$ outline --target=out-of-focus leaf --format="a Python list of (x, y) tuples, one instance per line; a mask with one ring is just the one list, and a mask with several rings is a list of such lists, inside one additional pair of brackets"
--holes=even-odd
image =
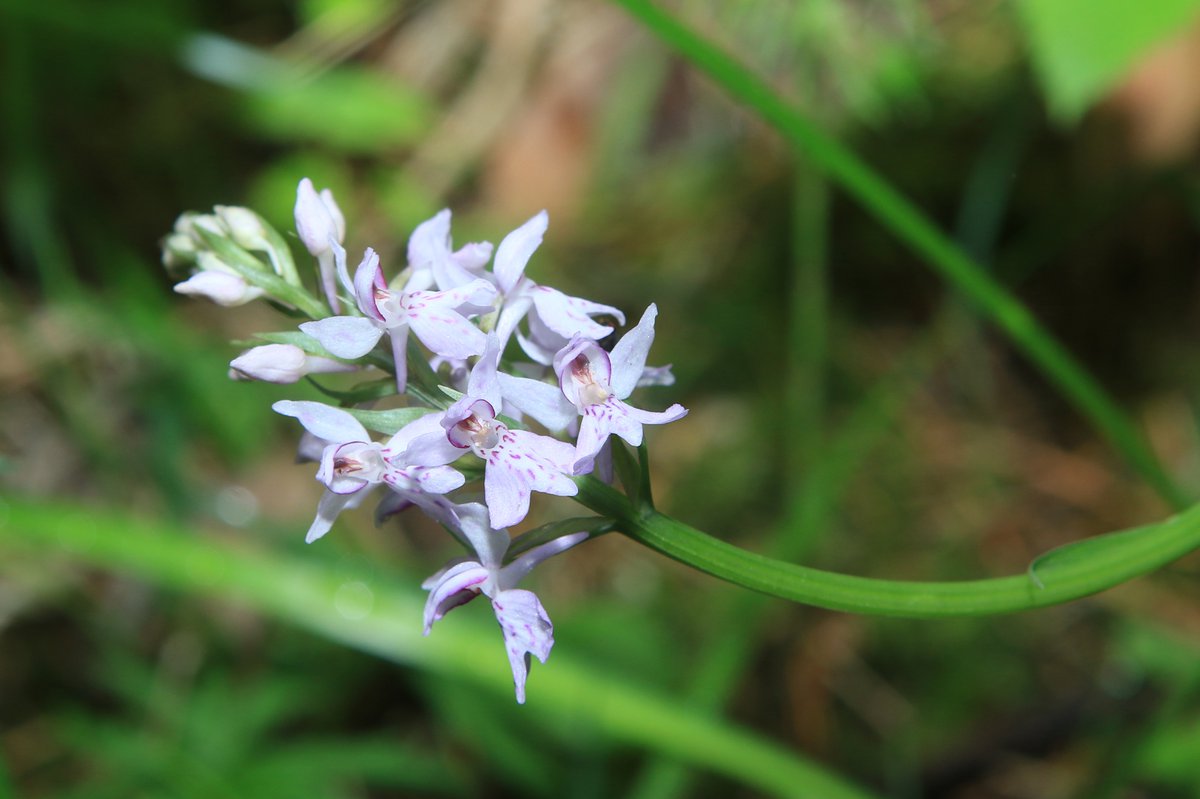
[(1200, 15), (1200, 0), (1158, 0), (1142, 3), (1125, 0), (1022, 0), (1017, 7), (1027, 33), (1032, 58), (1052, 112), (1060, 121), (1071, 121), (1115, 84), (1136, 59), (1154, 45)]
[[(67, 552), (97, 566), (126, 570), (178, 589), (206, 591), (240, 599), (260, 611), (285, 619), (339, 642), (447, 677), (470, 682), (487, 691), (511, 698), (512, 678), (507, 662), (497, 653), (495, 622), (465, 613), (427, 639), (419, 635), (422, 599), (415, 590), (373, 579), (375, 602), (368, 616), (350, 621), (337, 612), (334, 597), (347, 576), (343, 570), (323, 569), (315, 559), (299, 561), (221, 544), (124, 515), (107, 514), (90, 509), (11, 502), (9, 523), (0, 527), (0, 542), (7, 551)], [(693, 712), (652, 691), (557, 652), (550, 666), (535, 669), (530, 702), (522, 711), (542, 723), (556, 720), (605, 739), (647, 747), (745, 783), (764, 795), (865, 799), (871, 795), (801, 757), (796, 753), (729, 724)]]
[(373, 152), (413, 142), (426, 131), (431, 114), (427, 102), (418, 94), (375, 73), (353, 68), (340, 68), (308, 82), (285, 83), (253, 92), (245, 99), (244, 108), (246, 120), (260, 133), (285, 141), (308, 141), (351, 152)]

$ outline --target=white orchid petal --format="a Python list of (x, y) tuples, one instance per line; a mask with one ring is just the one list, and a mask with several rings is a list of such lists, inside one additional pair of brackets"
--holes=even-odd
[(332, 354), (340, 358), (355, 359), (364, 356), (374, 348), (383, 334), (383, 329), (375, 321), (368, 318), (343, 316), (336, 316), (301, 324), (300, 330), (316, 339)]
[(612, 369), (611, 388), (619, 398), (624, 399), (629, 396), (642, 378), (645, 371), (645, 363), (655, 335), (654, 327), (657, 314), (656, 305), (652, 303), (646, 310), (638, 324), (627, 332), (615, 345), (610, 354)]
[(493, 609), (502, 631), (513, 677), (517, 702), (523, 704), (526, 697), (525, 690), (530, 654), (545, 664), (553, 646), (553, 625), (535, 593), (526, 590), (516, 589), (500, 592), (492, 598)]
[(541, 244), (548, 225), (548, 214), (543, 210), (506, 236), (496, 250), (493, 270), (501, 291), (506, 295), (510, 293), (522, 277), (527, 264), (532, 255)]
[(575, 408), (559, 387), (540, 381), (499, 373), (498, 377), (505, 409), (511, 414), (511, 408), (515, 408), (524, 414), (530, 416), (549, 430), (556, 432), (564, 431), (578, 414)]
[(317, 402), (283, 400), (273, 404), (272, 409), (282, 415), (294, 417), (312, 434), (325, 441), (338, 444), (358, 441), (367, 443), (371, 440), (367, 431), (352, 415), (343, 410)]

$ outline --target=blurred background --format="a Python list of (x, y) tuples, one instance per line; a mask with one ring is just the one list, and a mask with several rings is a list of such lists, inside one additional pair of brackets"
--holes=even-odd
[[(467, 606), (421, 640), (419, 581), (455, 552), (447, 536), (410, 518), (376, 530), (367, 511), (348, 513), (318, 546), (301, 543), (320, 492), (309, 466), (293, 465), (298, 427), (269, 411), (274, 399), (319, 399), (315, 389), (229, 382), (235, 340), (293, 325), (266, 307), (219, 308), (173, 295), (158, 248), (179, 212), (247, 204), (289, 233), (298, 178), (333, 188), (348, 220), (348, 250), (376, 247), (394, 274), (412, 226), (444, 206), (454, 210), (456, 242), (499, 239), (542, 207), (550, 210), (550, 233), (528, 269), (534, 279), (638, 315), (651, 300), (661, 309), (652, 363), (674, 363), (676, 386), (646, 391), (642, 407), (689, 406), (687, 420), (649, 432), (660, 508), (733, 543), (838, 572), (939, 581), (1021, 573), (1038, 553), (1086, 536), (1163, 518), (1170, 510), (1006, 339), (808, 159), (616, 4), (587, 0), (229, 0), (2, 0), (0, 21), (0, 797), (761, 796), (768, 788), (705, 761), (725, 742), (836, 773), (870, 797), (1200, 797), (1200, 590), (1195, 557), (1092, 599), (1016, 616), (936, 622), (859, 617), (758, 599), (612, 535), (549, 562), (532, 580), (557, 627), (554, 656), (531, 671), (528, 705), (515, 706), (499, 634), (484, 603)], [(1190, 497), (1200, 496), (1200, 171), (1200, 4), (1196, 0), (969, 2), (965, 0), (685, 0), (660, 6), (762, 76), (776, 93), (871, 164), (1026, 305), (1113, 394)], [(566, 500), (536, 502), (531, 524), (574, 512)], [(831, 797), (801, 780), (782, 793)]]

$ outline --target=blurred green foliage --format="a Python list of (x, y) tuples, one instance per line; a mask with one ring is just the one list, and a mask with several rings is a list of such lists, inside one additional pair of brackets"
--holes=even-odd
[(1065, 123), (1076, 120), (1087, 108), (1112, 88), (1139, 57), (1183, 27), (1200, 19), (1200, 4), (1194, 0), (1163, 0), (1142, 4), (1134, 4), (1116, 0), (1021, 0), (1017, 5), (1028, 34), (1028, 44), (1052, 113)]
[[(933, 623), (847, 617), (750, 598), (610, 536), (572, 555), (539, 585), (558, 627), (555, 656), (531, 675), (529, 708), (513, 706), (497, 630), (475, 606), (420, 641), (416, 582), (451, 550), (436, 530), (375, 530), (351, 517), (319, 548), (299, 548), (317, 493), (306, 469), (288, 470), (294, 433), (268, 412), (274, 398), (318, 398), (315, 389), (228, 383), (229, 341), (289, 324), (252, 308), (221, 312), (176, 299), (158, 263), (157, 243), (181, 210), (246, 203), (287, 231), (296, 182), (303, 174), (336, 191), (357, 248), (371, 243), (398, 267), (410, 226), (445, 204), (455, 209), (456, 242), (496, 239), (543, 204), (552, 206), (551, 233), (530, 274), (635, 313), (652, 299), (663, 310), (655, 359), (674, 363), (679, 383), (649, 396), (693, 409), (686, 426), (653, 436), (656, 495), (664, 508), (738, 543), (829, 568), (888, 577), (947, 579), (1015, 572), (1052, 547), (1164, 513), (1061, 398), (977, 314), (765, 126), (612, 7), (585, 1), (537, 11), (538, 3), (134, 0), (0, 3), (0, 492), (52, 515), (95, 505), (112, 535), (159, 524), (174, 537), (130, 575), (97, 553), (68, 555), (59, 542), (0, 545), (0, 796), (615, 796), (757, 796), (777, 783), (734, 784), (737, 762), (803, 770), (814, 760), (883, 796), (1195, 796), (1200, 687), (1193, 643), (1195, 574), (1186, 566), (1095, 600), (1014, 618)], [(690, 2), (661, 5), (763, 77), (773, 92), (871, 164), (1029, 308), (1128, 407), (1185, 488), (1200, 486), (1195, 256), (1200, 207), (1194, 148), (1148, 165), (1119, 131), (1140, 119), (1091, 109), (1163, 40), (1188, 36), (1198, 10), (1191, 0), (1139, 4), (1033, 0), (1012, 6), (866, 2)], [(357, 639), (329, 595), (308, 594), (310, 617), (287, 612), (303, 585), (268, 569), (280, 556), (340, 574), (396, 576), (413, 594), (372, 642)], [(253, 598), (237, 608), (185, 578), (202, 570), (200, 551), (247, 586)], [(403, 661), (403, 668), (346, 649), (345, 643)]]

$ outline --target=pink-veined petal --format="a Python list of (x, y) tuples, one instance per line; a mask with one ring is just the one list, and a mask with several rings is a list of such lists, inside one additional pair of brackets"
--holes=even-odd
[(549, 656), (554, 643), (552, 623), (536, 595), (532, 592), (521, 589), (500, 591), (492, 600), (493, 609), (502, 631), (513, 677), (517, 702), (523, 704), (526, 697), (526, 683), (531, 654), (544, 664)]
[(317, 340), (332, 354), (340, 358), (354, 359), (364, 356), (374, 348), (383, 334), (383, 328), (371, 319), (359, 317), (336, 316), (301, 324), (300, 329)]
[(424, 610), (424, 631), (427, 636), (431, 631), (432, 625), (452, 609), (468, 602), (479, 595), (481, 585), (489, 577), (488, 572), (481, 564), (471, 561), (458, 563), (444, 572), (430, 590)]
[(539, 462), (545, 466), (545, 474), (538, 478), (535, 490), (562, 496), (574, 496), (577, 492), (577, 485), (567, 477), (574, 459), (575, 447), (566, 442), (550, 437), (523, 430), (507, 430), (507, 435), (511, 437), (511, 446), (518, 448), (520, 452), (530, 453), (536, 456)]
[(617, 405), (623, 407), (625, 414), (630, 418), (641, 424), (666, 424), (682, 418), (688, 414), (688, 410), (678, 403), (674, 404), (662, 412), (653, 412), (631, 406), (619, 400), (613, 400)]
[(474, 415), (485, 421), (489, 422), (495, 418), (495, 406), (486, 400), (476, 398), (469, 393), (457, 400), (446, 411), (442, 417), (440, 424), (446, 432), (448, 440), (459, 449), (469, 449), (473, 443), (471, 432), (462, 428), (459, 424)]
[(611, 432), (611, 414), (605, 414), (584, 412), (575, 446), (575, 460), (572, 471), (577, 475), (589, 473), (593, 468), (594, 460), (608, 439)]
[(513, 407), (534, 419), (553, 432), (562, 432), (579, 413), (559, 387), (541, 381), (512, 376), (505, 373), (497, 373), (505, 409), (511, 415)]
[(612, 332), (613, 328), (596, 322), (591, 318), (591, 314), (610, 314), (623, 322), (624, 316), (619, 309), (580, 298), (569, 296), (557, 290), (544, 286), (538, 286), (531, 292), (536, 314), (544, 325), (556, 333), (567, 338), (578, 335), (595, 340), (603, 338)]
[(645, 363), (655, 335), (654, 327), (657, 314), (656, 305), (652, 303), (647, 308), (638, 324), (627, 332), (613, 347), (610, 356), (612, 367), (611, 388), (618, 398), (625, 399), (630, 395), (645, 372)]
[(548, 225), (548, 215), (544, 209), (505, 237), (496, 251), (494, 262), (493, 271), (502, 293), (508, 295), (518, 283), (531, 256), (541, 244)]
[(271, 408), (282, 415), (294, 417), (312, 434), (325, 441), (339, 444), (356, 441), (367, 442), (371, 440), (365, 428), (350, 414), (343, 410), (317, 402), (281, 400), (273, 404)]
[(417, 484), (422, 492), (433, 494), (445, 494), (460, 488), (465, 482), (464, 475), (451, 467), (443, 465), (432, 467), (412, 467)]
[(364, 256), (355, 273), (354, 282), (351, 289), (360, 310), (369, 317), (381, 322), (385, 321), (383, 314), (379, 310), (376, 295), (376, 289), (387, 290), (387, 285), (382, 272), (379, 257), (373, 249), (369, 248), (364, 252)]
[(486, 347), (486, 337), (484, 333), (456, 312), (446, 308), (425, 308), (409, 311), (409, 325), (416, 336), (429, 350), (445, 357), (461, 359), (483, 353)]
[(498, 453), (495, 459), (489, 458), (485, 470), (485, 498), (489, 513), (491, 527), (495, 529), (507, 528), (515, 525), (524, 519), (529, 510), (531, 490), (527, 482), (528, 476), (519, 470), (523, 468), (519, 461), (515, 462), (503, 457), (504, 453)]
[(497, 288), (485, 279), (475, 277), (471, 282), (457, 287), (435, 292), (413, 292), (409, 302), (419, 302), (429, 307), (456, 309), (466, 305), (482, 307), (488, 307), (497, 297)]

